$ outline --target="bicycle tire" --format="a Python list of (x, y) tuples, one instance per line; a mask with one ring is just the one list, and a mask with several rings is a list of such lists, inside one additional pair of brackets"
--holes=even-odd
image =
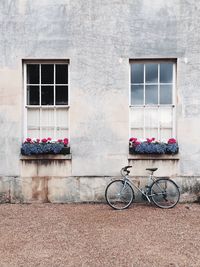
[(180, 192), (178, 187), (176, 183), (173, 181), (167, 178), (161, 178), (153, 182), (150, 188), (150, 197), (153, 202), (157, 207), (165, 209), (173, 208), (179, 202), (180, 196)]
[(110, 206), (114, 209), (118, 210), (122, 210), (128, 208), (131, 204), (134, 198), (134, 192), (132, 188), (128, 183), (123, 180), (115, 180), (108, 184), (108, 185), (105, 191), (105, 197), (108, 204)]

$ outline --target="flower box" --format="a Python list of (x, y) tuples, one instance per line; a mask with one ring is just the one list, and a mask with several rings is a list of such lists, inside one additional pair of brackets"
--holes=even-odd
[(137, 138), (130, 138), (129, 141), (129, 153), (132, 154), (161, 154), (170, 154), (168, 155), (177, 154), (179, 150), (179, 149), (177, 141), (173, 138), (169, 139), (168, 142), (161, 142), (155, 141), (155, 138), (150, 138), (152, 139), (147, 138), (146, 141), (139, 142)]
[(68, 145), (68, 139), (66, 138), (62, 140), (63, 139), (60, 139), (56, 141), (52, 141), (51, 138), (35, 139), (27, 138), (23, 144), (22, 145), (21, 150), (21, 154), (24, 155), (30, 156), (31, 155), (54, 154), (52, 155), (60, 154), (67, 155), (65, 154), (70, 154), (70, 148)]

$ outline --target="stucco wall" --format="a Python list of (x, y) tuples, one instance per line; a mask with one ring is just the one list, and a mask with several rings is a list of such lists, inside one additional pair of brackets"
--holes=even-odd
[[(147, 0), (102, 0), (90, 0), (86, 1), (78, 0), (1, 0), (0, 5), (0, 121), (1, 128), (0, 147), (0, 176), (4, 179), (22, 178), (20, 155), (20, 148), (23, 137), (24, 117), (24, 99), (22, 67), (22, 59), (70, 59), (70, 144), (72, 153), (70, 177), (110, 177), (118, 175), (120, 168), (128, 163), (129, 111), (129, 59), (140, 58), (177, 58), (177, 122), (177, 137), (180, 148), (179, 158), (176, 169), (177, 177), (191, 177), (196, 185), (196, 178), (200, 176), (199, 164), (200, 160), (199, 122), (200, 116), (200, 55), (200, 36), (199, 32), (200, 18), (200, 6), (198, 0), (189, 1), (183, 0), (157, 0), (153, 1)], [(169, 170), (171, 165), (169, 160)]]

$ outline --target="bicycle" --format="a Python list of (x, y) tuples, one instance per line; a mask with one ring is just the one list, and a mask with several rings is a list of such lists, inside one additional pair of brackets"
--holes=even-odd
[(159, 168), (145, 168), (152, 173), (148, 177), (149, 181), (148, 186), (147, 184), (143, 190), (136, 185), (129, 179), (129, 175), (130, 171), (128, 169), (133, 167), (131, 166), (126, 166), (121, 169), (121, 174), (123, 178), (112, 181), (107, 185), (105, 192), (105, 197), (108, 204), (113, 208), (118, 210), (122, 210), (128, 208), (131, 204), (135, 198), (133, 187), (142, 193), (142, 198), (150, 203), (153, 202), (157, 207), (166, 209), (173, 208), (179, 201), (180, 197), (180, 193), (179, 188), (175, 182), (168, 178), (157, 178), (152, 174)]

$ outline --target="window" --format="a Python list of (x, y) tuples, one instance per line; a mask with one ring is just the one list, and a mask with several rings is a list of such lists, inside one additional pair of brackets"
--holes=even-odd
[(39, 138), (50, 137), (54, 139), (68, 137), (68, 132), (69, 102), (68, 73), (68, 62), (64, 61), (59, 61), (55, 62), (47, 61), (39, 62), (33, 61), (31, 62), (25, 62), (24, 67), (25, 98), (25, 117), (26, 123), (25, 136), (33, 138)]
[(136, 60), (130, 62), (131, 73), (130, 98), (130, 109), (131, 131), (131, 136), (133, 136), (142, 139), (149, 137), (154, 137), (158, 140), (162, 141), (166, 141), (168, 138), (175, 137), (175, 67), (176, 65), (174, 61), (160, 60), (159, 62), (151, 60), (147, 61), (140, 61)]

